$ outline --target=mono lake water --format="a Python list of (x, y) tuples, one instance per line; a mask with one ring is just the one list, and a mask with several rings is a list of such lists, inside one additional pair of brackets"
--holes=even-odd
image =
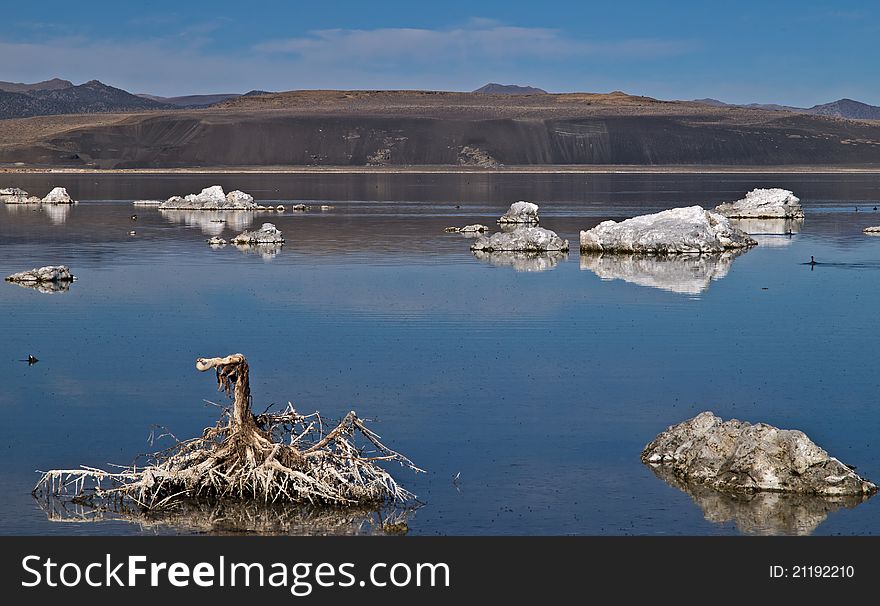
[[(42, 469), (129, 463), (136, 454), (153, 450), (146, 440), (154, 426), (161, 425), (183, 439), (216, 422), (217, 410), (203, 401), (224, 402), (211, 377), (194, 371), (194, 358), (242, 352), (249, 357), (255, 410), (292, 401), (298, 409), (340, 418), (351, 408), (370, 420), (387, 445), (408, 455), (426, 474), (394, 468), (395, 477), (425, 503), (407, 519), (411, 534), (719, 534), (758, 533), (875, 534), (880, 528), (880, 496), (852, 507), (774, 497), (740, 502), (710, 494), (691, 495), (666, 483), (638, 461), (640, 451), (660, 430), (703, 411), (800, 430), (874, 482), (880, 480), (880, 376), (876, 351), (880, 336), (880, 238), (862, 234), (863, 227), (880, 223), (880, 175), (30, 175), (0, 178), (0, 187), (18, 186), (43, 196), (51, 185), (65, 186), (81, 202), (72, 208), (0, 206), (0, 272), (4, 276), (44, 264), (68, 264), (78, 279), (67, 292), (49, 294), (7, 283), (0, 284), (0, 405), (5, 421), (0, 427), (0, 534), (119, 534), (188, 531), (120, 522), (70, 523), (51, 521), (29, 493)], [(798, 234), (760, 236), (760, 245), (738, 256), (667, 262), (580, 258), (577, 233), (600, 222), (688, 204), (711, 206), (765, 186), (786, 187), (801, 197), (807, 216)], [(481, 222), (490, 226), (518, 198), (539, 202), (543, 225), (571, 241), (571, 253), (554, 259), (476, 259), (465, 236), (444, 233), (444, 226)], [(240, 214), (218, 224), (208, 216), (132, 207), (131, 200), (189, 193), (215, 183), (288, 205), (285, 214)], [(287, 238), (281, 251), (208, 247), (206, 237), (227, 237), (268, 220)], [(329, 212), (290, 213), (291, 200), (334, 205)], [(21, 361), (30, 353), (41, 360), (33, 366)]]

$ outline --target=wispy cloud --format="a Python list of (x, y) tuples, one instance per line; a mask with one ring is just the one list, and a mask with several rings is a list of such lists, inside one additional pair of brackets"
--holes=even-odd
[(487, 60), (526, 58), (544, 59), (598, 56), (613, 56), (623, 58), (646, 58), (679, 54), (692, 50), (694, 42), (679, 40), (641, 39), (607, 40), (579, 39), (566, 36), (558, 29), (511, 26), (488, 20), (471, 20), (464, 26), (444, 29), (405, 28), (349, 29), (329, 29), (312, 31), (305, 36), (273, 40), (258, 44), (254, 48), (261, 53), (293, 55), (307, 61), (324, 63), (389, 61), (439, 63), (462, 59)]

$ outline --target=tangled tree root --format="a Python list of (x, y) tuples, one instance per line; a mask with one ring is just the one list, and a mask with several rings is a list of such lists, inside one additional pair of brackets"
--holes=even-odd
[(206, 428), (202, 436), (178, 442), (169, 449), (148, 456), (144, 463), (109, 471), (87, 467), (69, 470), (60, 469), (45, 472), (33, 491), (38, 499), (46, 498), (49, 512), (59, 509), (50, 501), (60, 499), (70, 505), (102, 512), (133, 513), (180, 511), (199, 499), (237, 499), (273, 505), (292, 504), (343, 508), (412, 503), (416, 497), (399, 485), (378, 463), (396, 462), (417, 472), (421, 471), (406, 457), (386, 447), (353, 411), (329, 431), (319, 413), (300, 415), (291, 404), (279, 413), (252, 414), (247, 361), (243, 354), (234, 354), (221, 358), (199, 358), (195, 365), (200, 372), (215, 368), (219, 389), (233, 397), (233, 405), (214, 427)]

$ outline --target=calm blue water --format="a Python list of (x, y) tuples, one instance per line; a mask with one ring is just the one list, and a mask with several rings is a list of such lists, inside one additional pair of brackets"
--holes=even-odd
[[(146, 450), (151, 425), (165, 425), (179, 437), (193, 436), (216, 420), (214, 380), (192, 368), (195, 357), (243, 351), (249, 358), (255, 410), (274, 402), (340, 417), (351, 408), (370, 419), (387, 444), (411, 457), (427, 474), (395, 469), (396, 478), (426, 504), (408, 519), (411, 534), (731, 534), (746, 532), (790, 532), (794, 523), (818, 534), (875, 534), (880, 528), (880, 498), (824, 514), (813, 506), (782, 504), (765, 516), (727, 503), (701, 502), (657, 478), (637, 458), (642, 447), (665, 427), (707, 409), (722, 415), (798, 429), (871, 480), (880, 481), (878, 388), (880, 288), (880, 238), (863, 235), (864, 226), (880, 224), (880, 177), (860, 175), (748, 175), (338, 176), (33, 176), (9, 182), (42, 195), (50, 184), (63, 185), (83, 201), (66, 213), (0, 206), (0, 275), (47, 264), (66, 263), (79, 278), (66, 293), (48, 294), (0, 283), (0, 450), (0, 534), (153, 533), (126, 522), (79, 524), (52, 523), (29, 495), (39, 469), (125, 463)], [(735, 199), (754, 186), (790, 187), (802, 198), (807, 215), (800, 234), (762, 237), (761, 245), (738, 257), (691, 268), (642, 265), (637, 276), (611, 263), (595, 273), (577, 251), (578, 232), (608, 218), (618, 219), (668, 207)], [(130, 200), (196, 191), (214, 182), (268, 199), (330, 201), (333, 211), (253, 217), (253, 225), (272, 220), (288, 240), (276, 255), (209, 248), (204, 239), (219, 231), (227, 238), (242, 228), (132, 206)], [(543, 225), (572, 241), (572, 253), (542, 271), (522, 271), (474, 258), (467, 239), (442, 228), (478, 221), (490, 225), (517, 198), (539, 202)], [(41, 360), (33, 367), (19, 361), (31, 352)], [(826, 265), (805, 266), (811, 255)]]

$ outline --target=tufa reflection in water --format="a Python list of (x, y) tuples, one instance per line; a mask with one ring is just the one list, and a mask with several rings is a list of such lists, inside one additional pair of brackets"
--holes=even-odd
[(582, 253), (580, 257), (580, 269), (591, 271), (603, 280), (620, 280), (641, 286), (649, 287), (682, 294), (697, 295), (708, 289), (712, 281), (724, 278), (727, 274), (733, 260), (740, 255), (745, 253), (747, 249), (739, 249), (720, 253), (704, 254), (650, 255), (630, 255)]
[(220, 236), (227, 227), (232, 230), (241, 231), (250, 227), (256, 218), (257, 212), (249, 211), (198, 211), (176, 210), (159, 210), (160, 214), (172, 223), (180, 223), (190, 227), (197, 227), (205, 234), (211, 236)]
[(80, 523), (125, 522), (137, 525), (142, 531), (223, 534), (253, 533), (268, 535), (383, 535), (408, 533), (408, 517), (415, 512), (416, 507), (396, 508), (294, 506), (233, 499), (190, 499), (178, 501), (172, 509), (159, 511), (146, 511), (137, 507), (112, 508), (104, 507), (87, 499), (64, 499), (45, 495), (34, 499), (50, 522), (74, 524)]
[(757, 492), (749, 494), (731, 494), (720, 492), (704, 485), (685, 481), (674, 474), (666, 466), (648, 465), (656, 476), (671, 486), (687, 493), (702, 510), (705, 520), (718, 524), (733, 522), (741, 533), (751, 535), (810, 535), (833, 512), (843, 508), (850, 509), (869, 499), (869, 495), (831, 497), (827, 496), (795, 494), (775, 492)]
[[(283, 243), (260, 243), (258, 244), (232, 244), (236, 249), (245, 254), (259, 254), (263, 260), (271, 261), (282, 251)], [(211, 245), (211, 248), (221, 248), (226, 245)]]
[(518, 272), (540, 272), (552, 269), (560, 262), (568, 258), (568, 253), (559, 251), (535, 252), (488, 251), (473, 250), (473, 254), (476, 259), (500, 267), (511, 267)]
[(777, 219), (731, 219), (731, 224), (747, 233), (758, 242), (758, 246), (769, 247), (783, 247), (788, 246), (792, 243), (794, 235), (800, 233), (804, 222), (803, 218), (790, 219), (779, 218)]
[(73, 281), (66, 280), (64, 281), (46, 281), (36, 282), (32, 281), (24, 282), (8, 282), (24, 288), (31, 289), (46, 294), (64, 293), (68, 292)]
[(72, 210), (73, 204), (8, 204), (4, 205), (9, 214), (42, 213), (47, 217), (52, 224), (59, 225), (64, 224), (67, 220)]

